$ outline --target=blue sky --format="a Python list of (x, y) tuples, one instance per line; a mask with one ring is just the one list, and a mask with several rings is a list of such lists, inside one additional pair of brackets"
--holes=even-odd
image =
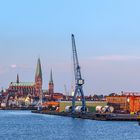
[(48, 85), (50, 70), (52, 67), (54, 77), (55, 91), (63, 92), (65, 83), (67, 86), (67, 90), (70, 91), (73, 80), (72, 58), (71, 41), (71, 33), (75, 34), (76, 41), (80, 64), (82, 69), (82, 73), (86, 83), (84, 86), (85, 94), (91, 94), (95, 93), (100, 94), (108, 94), (112, 92), (129, 91), (140, 91), (140, 17), (139, 0), (71, 0), (40, 0), (42, 1), (34, 0), (5, 0), (0, 2), (0, 51), (1, 49), (0, 58), (0, 86), (6, 89), (11, 81), (15, 81), (17, 72), (19, 74), (21, 81), (34, 81), (35, 70), (37, 58), (41, 58), (43, 73), (43, 87), (47, 90)]

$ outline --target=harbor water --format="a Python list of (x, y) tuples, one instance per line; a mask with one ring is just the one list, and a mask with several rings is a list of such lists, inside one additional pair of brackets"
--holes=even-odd
[(0, 111), (0, 140), (140, 140), (140, 127), (137, 122), (121, 122), (101, 121), (87, 120), (70, 118), (68, 117), (63, 117), (50, 115), (36, 114), (32, 113), (29, 111)]

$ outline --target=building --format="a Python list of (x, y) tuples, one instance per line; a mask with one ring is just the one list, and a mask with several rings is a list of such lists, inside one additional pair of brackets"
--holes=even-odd
[(50, 101), (54, 100), (54, 96), (53, 98), (54, 94), (54, 85), (53, 80), (52, 71), (51, 69), (50, 76), (50, 80), (49, 81), (47, 94), (48, 96), (48, 100), (52, 100)]
[(50, 75), (50, 79), (48, 87), (48, 90), (49, 94), (53, 94), (54, 92), (54, 85), (53, 80), (52, 71), (51, 69)]
[(44, 100), (47, 101), (56, 101), (65, 100), (66, 98), (62, 93), (54, 92), (54, 85), (53, 78), (52, 69), (50, 72), (50, 79), (48, 85), (48, 90), (44, 91), (43, 89)]
[(39, 95), (42, 90), (42, 75), (41, 64), (40, 59), (38, 59), (37, 64), (35, 78), (35, 82), (20, 82), (18, 73), (17, 75), (17, 79), (16, 82), (11, 82), (8, 89), (8, 93), (12, 94), (16, 94), (18, 96), (24, 96), (22, 97), (26, 96), (25, 97), (29, 95), (33, 97), (39, 97)]
[(42, 85), (43, 84), (42, 80), (43, 82), (42, 77), (42, 72), (40, 59), (38, 59), (36, 71), (35, 78), (35, 95), (38, 96), (39, 96), (42, 91)]
[(16, 82), (11, 82), (8, 89), (6, 91), (6, 95), (4, 99), (5, 99), (4, 101), (8, 106), (12, 106), (13, 107), (18, 106), (35, 105), (42, 102), (51, 101), (55, 101), (64, 100), (65, 98), (65, 96), (61, 93), (54, 93), (54, 86), (52, 70), (50, 72), (50, 79), (48, 85), (48, 90), (42, 90), (42, 83), (43, 85), (42, 75), (41, 62), (39, 58), (38, 57), (37, 63), (35, 75), (35, 81), (33, 82), (21, 82), (18, 73), (17, 75)]
[(122, 95), (108, 96), (106, 96), (106, 100), (108, 105), (111, 106), (113, 106), (116, 112), (118, 111), (127, 112), (131, 112), (129, 113), (133, 112), (135, 113), (140, 112), (140, 93), (126, 92), (128, 93), (123, 93)]

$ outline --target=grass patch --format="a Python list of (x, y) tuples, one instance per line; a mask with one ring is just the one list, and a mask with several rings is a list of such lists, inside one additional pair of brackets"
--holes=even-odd
[[(97, 105), (98, 107), (98, 105), (105, 106), (106, 104), (106, 102), (102, 102), (98, 101), (97, 103), (97, 101), (93, 102), (95, 101), (90, 102), (92, 101), (87, 101), (86, 104), (87, 107), (90, 112), (94, 112)], [(65, 107), (68, 106), (72, 106), (72, 102), (68, 101), (64, 101), (66, 102), (60, 102), (60, 112), (65, 111)], [(80, 102), (76, 102), (76, 106), (81, 105), (83, 104)]]

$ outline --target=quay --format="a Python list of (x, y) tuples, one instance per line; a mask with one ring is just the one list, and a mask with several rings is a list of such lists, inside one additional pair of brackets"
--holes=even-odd
[(78, 118), (85, 119), (89, 119), (94, 120), (95, 118), (95, 113), (85, 113), (87, 114), (81, 113), (74, 113), (62, 112), (48, 111), (42, 111), (34, 110), (30, 112), (35, 113), (41, 114), (54, 115), (67, 117)]
[(11, 107), (13, 108), (9, 107), (3, 107), (5, 108), (0, 108), (0, 110), (36, 110), (38, 108), (36, 107)]
[(43, 111), (33, 110), (30, 112), (35, 113), (41, 114), (54, 115), (68, 117), (76, 118), (85, 119), (95, 120), (102, 121), (140, 121), (140, 115), (134, 114), (123, 114), (107, 113), (96, 113), (88, 112), (84, 114), (85, 113), (73, 113), (61, 112), (47, 111)]

